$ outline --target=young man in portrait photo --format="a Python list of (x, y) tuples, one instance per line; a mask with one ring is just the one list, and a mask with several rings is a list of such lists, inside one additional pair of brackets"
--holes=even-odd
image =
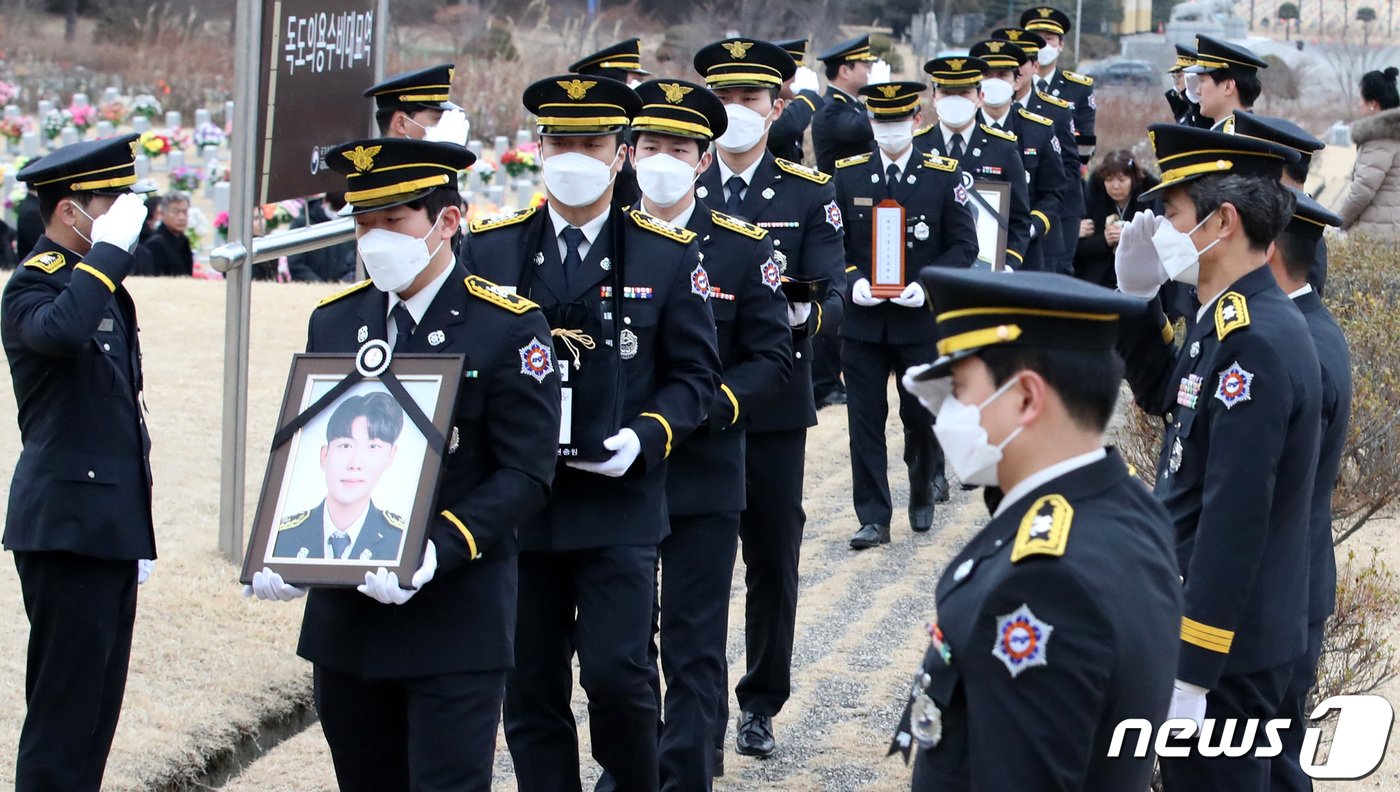
[(279, 523), (273, 558), (310, 558), (397, 561), (405, 522), (403, 518), (373, 504), (373, 490), (394, 461), (405, 412), (386, 391), (349, 397), (336, 408), (327, 425), (326, 444), (321, 447), (319, 461), (325, 476), (326, 496), (318, 507), (289, 516)]

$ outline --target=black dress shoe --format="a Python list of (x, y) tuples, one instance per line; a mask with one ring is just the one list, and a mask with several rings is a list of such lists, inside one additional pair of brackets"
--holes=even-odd
[(850, 541), (850, 548), (858, 550), (872, 548), (882, 544), (888, 544), (890, 540), (890, 530), (888, 525), (872, 523), (862, 525)]
[(942, 471), (934, 475), (933, 484), (934, 502), (939, 503), (945, 503), (949, 501), (950, 497), (949, 485), (945, 475)]
[(771, 716), (746, 712), (742, 712), (739, 720), (736, 737), (736, 751), (742, 755), (764, 757), (770, 756), (775, 751), (775, 740), (773, 734)]
[(724, 749), (716, 747), (714, 751), (712, 759), (712, 778), (724, 777), (724, 762), (725, 754)]
[(931, 504), (920, 506), (916, 506), (911, 504), (908, 510), (909, 521), (913, 532), (922, 533), (929, 531), (932, 526), (935, 507)]

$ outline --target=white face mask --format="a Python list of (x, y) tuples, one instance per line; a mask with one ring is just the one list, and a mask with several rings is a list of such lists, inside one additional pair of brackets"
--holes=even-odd
[(357, 240), (357, 249), (376, 288), (382, 291), (397, 293), (409, 287), (417, 276), (425, 269), (445, 240), (440, 240), (438, 246), (430, 252), (425, 241), (433, 232), (441, 218), (441, 212), (427, 234), (421, 238), (380, 228), (372, 229)]
[(985, 104), (994, 107), (1000, 107), (1009, 103), (1013, 97), (1015, 89), (1013, 83), (1000, 79), (985, 79), (982, 83), (982, 91)]
[(668, 154), (656, 153), (637, 161), (635, 167), (639, 188), (649, 202), (663, 208), (673, 206), (685, 197), (693, 189), (693, 185), (698, 175), (690, 165)]
[(1199, 75), (1194, 73), (1187, 73), (1184, 80), (1186, 97), (1191, 103), (1199, 104), (1201, 99), (1199, 92)]
[(612, 168), (617, 160), (616, 155), (612, 163), (604, 163), (590, 156), (575, 151), (552, 155), (544, 160), (542, 168), (543, 179), (551, 196), (567, 206), (574, 207), (588, 206), (598, 200), (611, 184), (615, 175)]
[(440, 120), (434, 127), (425, 127), (423, 141), (434, 142), (445, 142), (465, 147), (468, 141), (470, 125), (465, 113), (460, 110), (449, 110), (444, 112)]
[(958, 129), (968, 124), (974, 117), (977, 107), (975, 102), (963, 96), (945, 96), (935, 101), (935, 109), (940, 122), (953, 129)]
[(913, 118), (899, 121), (889, 122), (875, 122), (871, 124), (874, 139), (882, 151), (890, 155), (900, 154), (911, 144), (913, 135)]
[[(95, 219), (90, 215), (80, 206), (74, 201), (72, 204), (74, 208), (91, 222), (95, 224)], [(81, 232), (77, 230), (76, 226), (73, 227), (74, 232), (88, 244), (90, 249), (94, 246), (94, 242)]]
[(974, 486), (998, 486), (997, 467), (1003, 456), (1002, 452), (1025, 428), (1019, 426), (998, 445), (989, 445), (987, 433), (980, 423), (981, 411), (1015, 385), (1019, 378), (1011, 378), (979, 405), (964, 404), (950, 394), (945, 397), (936, 417), (934, 431), (947, 459), (961, 483)]
[(727, 130), (714, 141), (718, 147), (727, 152), (734, 153), (742, 153), (751, 150), (761, 139), (767, 130), (767, 120), (772, 116), (772, 109), (766, 116), (761, 116), (757, 112), (737, 103), (724, 105), (728, 120)]
[(1044, 67), (1054, 63), (1058, 58), (1061, 51), (1059, 47), (1047, 45), (1040, 49), (1037, 55), (1037, 62)]
[(1185, 233), (1179, 231), (1169, 222), (1161, 224), (1152, 237), (1152, 243), (1169, 278), (1175, 281), (1193, 286), (1197, 285), (1199, 277), (1199, 258), (1222, 240), (1218, 239), (1198, 251), (1190, 237), (1216, 213), (1214, 211), (1209, 214), (1189, 232)]

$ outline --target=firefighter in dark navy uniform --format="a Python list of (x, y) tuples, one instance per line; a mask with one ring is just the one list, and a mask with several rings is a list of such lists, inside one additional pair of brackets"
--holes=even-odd
[[(834, 337), (844, 315), (843, 223), (830, 175), (774, 156), (765, 146), (770, 124), (762, 119), (781, 113), (780, 85), (795, 72), (795, 62), (778, 46), (754, 39), (738, 38), (711, 43), (697, 51), (693, 65), (725, 105), (730, 125), (716, 141), (716, 160), (699, 178), (696, 197), (767, 231), (781, 275), (810, 290), (791, 299), (792, 375), (779, 393), (751, 413), (746, 438), (746, 507), (739, 522), (746, 587), (745, 616), (746, 672), (734, 690), (741, 712), (735, 746), (740, 754), (767, 756), (776, 748), (771, 722), (791, 694), (791, 665), (798, 592), (798, 568), (805, 516), (802, 506), (807, 429), (817, 423), (813, 389), (813, 338)], [(727, 689), (720, 700), (727, 706)]]
[(37, 196), (46, 231), (7, 282), (0, 305), (0, 330), (14, 388), (22, 447), (11, 484), (2, 545), (13, 554), (30, 631), (25, 684), (27, 712), (19, 737), (14, 780), (17, 790), (99, 790), (123, 699), (139, 585), (155, 556), (151, 498), (150, 442), (142, 406), (143, 379), (135, 304), (122, 283), (135, 263), (131, 253), (148, 213), (139, 193), (153, 188), (138, 181), (134, 167), (135, 134), (61, 147), (17, 174)]
[(867, 34), (835, 45), (816, 57), (824, 64), (827, 83), (825, 102), (812, 119), (812, 132), (817, 168), (824, 173), (833, 173), (835, 160), (868, 152), (873, 141), (868, 117), (858, 97), (860, 89), (868, 83), (872, 64), (877, 60), (871, 53)]
[[(888, 543), (893, 510), (886, 460), (885, 428), (890, 377), (933, 357), (934, 322), (916, 274), (923, 266), (968, 268), (977, 258), (976, 231), (955, 159), (918, 153), (913, 146), (914, 121), (925, 85), (914, 81), (870, 85), (864, 89), (878, 151), (838, 161), (835, 183), (846, 228), (849, 304), (841, 329), (844, 374), (847, 382), (853, 504), (860, 527), (849, 543), (856, 550)], [(943, 455), (933, 435), (932, 418), (901, 385), (898, 394), (909, 483), (908, 514), (911, 530), (923, 533), (931, 528), (936, 500), (948, 497)], [(878, 281), (871, 258), (876, 207), (889, 199), (898, 202), (905, 215), (895, 243), (905, 250), (905, 280), (898, 295), (872, 295), (872, 283)]]
[[(1163, 197), (1166, 218), (1140, 213), (1125, 227), (1114, 260), (1121, 292), (1152, 299), (1152, 310), (1122, 337), (1128, 381), (1141, 408), (1166, 420), (1155, 490), (1175, 524), (1178, 559), (1184, 581), (1184, 611), (1180, 629), (1180, 656), (1171, 714), (1196, 721), (1274, 717), (1281, 709), (1295, 664), (1307, 647), (1308, 622), (1309, 525), (1318, 456), (1322, 389), (1318, 355), (1304, 318), (1265, 265), (1266, 251), (1291, 218), (1296, 200), (1278, 181), (1285, 163), (1297, 161), (1297, 152), (1264, 140), (1170, 124), (1152, 124), (1148, 132), (1162, 170), (1162, 183), (1143, 198)], [(1270, 761), (1250, 751), (1235, 757), (1204, 756), (1195, 750), (1161, 762), (1166, 790), (1259, 790), (1268, 785)], [(1155, 293), (1168, 278), (1196, 286), (1202, 305), (1178, 352)]]
[(797, 69), (793, 77), (784, 81), (782, 96), (786, 103), (782, 113), (770, 128), (767, 146), (774, 155), (800, 164), (804, 159), (803, 141), (804, 135), (817, 111), (823, 106), (826, 100), (819, 92), (816, 74), (805, 66), (809, 42), (807, 37), (773, 42), (787, 51), (797, 65)]
[(652, 217), (640, 209), (623, 210), (611, 198), (611, 180), (626, 154), (622, 133), (642, 104), (633, 89), (606, 77), (569, 74), (538, 81), (524, 91), (524, 106), (538, 118), (547, 206), (474, 222), (464, 247), (470, 269), (539, 304), (550, 321), (566, 403), (560, 428), (558, 469), (549, 508), (523, 526), (516, 668), (508, 684), (504, 729), (522, 792), (576, 788), (580, 782), (576, 728), (571, 708), (572, 654), (578, 654), (581, 684), (588, 695), (593, 756), (620, 789), (656, 789), (658, 782), (658, 717), (649, 652), (659, 544), (668, 533), (665, 490), (668, 456), (702, 422), (721, 392), (710, 283), (693, 233)]
[(1097, 105), (1093, 90), (1094, 78), (1066, 69), (1057, 69), (1059, 58), (1065, 47), (1065, 37), (1073, 27), (1068, 15), (1054, 7), (1034, 6), (1022, 12), (1019, 22), (1022, 28), (1040, 36), (1045, 43), (1036, 54), (1037, 68), (1034, 77), (1035, 89), (1057, 99), (1068, 102), (1073, 113), (1080, 162), (1085, 164), (1093, 157), (1095, 146)]
[(1006, 491), (989, 521), (948, 564), (937, 583), (937, 619), (890, 751), (917, 751), (912, 787), (919, 792), (979, 792), (983, 790), (1147, 790), (1153, 771), (1152, 756), (1112, 758), (1108, 752), (1121, 722), (1138, 718), (1156, 727), (1164, 722), (1173, 690), (1182, 602), (1171, 525), (1165, 511), (1104, 439), (1114, 412), (1124, 365), (1113, 349), (1120, 321), (1144, 311), (1143, 302), (1061, 274), (1024, 273), (1009, 277), (987, 272), (926, 268), (921, 275), (933, 303), (940, 358), (906, 372), (904, 384), (938, 415), (936, 428), (951, 464), (962, 480)]
[[(314, 588), (308, 595), (297, 653), (313, 663), (315, 703), (341, 789), (490, 790), (492, 760), (507, 672), (514, 662), (518, 526), (545, 505), (554, 471), (560, 390), (552, 367), (548, 326), (537, 306), (467, 273), (450, 244), (462, 219), (457, 173), (471, 165), (474, 156), (459, 144), (381, 138), (344, 143), (327, 153), (329, 167), (346, 176), (346, 214), (355, 217), (358, 249), (370, 278), (322, 300), (311, 315), (306, 349), (311, 353), (353, 353), (369, 344), (386, 344), (395, 353), (464, 355), (464, 370), (443, 455), (444, 471), (432, 509), (424, 560), (405, 587), (385, 566), (365, 573), (365, 583), (355, 588)], [(255, 573), (245, 593), (267, 600), (290, 600), (306, 594), (269, 569)], [(391, 435), (360, 415), (366, 434)], [(321, 544), (336, 556), (335, 532)]]

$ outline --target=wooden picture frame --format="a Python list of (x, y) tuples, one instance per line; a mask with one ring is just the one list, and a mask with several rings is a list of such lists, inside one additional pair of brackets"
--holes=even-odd
[(395, 572), (404, 587), (421, 564), (443, 468), (443, 457), (464, 364), (462, 355), (411, 354), (390, 358), (386, 342), (371, 341), (357, 354), (298, 354), (294, 356), (240, 578), (250, 584), (253, 573), (267, 567), (295, 586), (352, 586), (364, 583), (365, 573), (383, 567)]
[(977, 259), (973, 266), (979, 268), (989, 268), (994, 271), (1003, 271), (1006, 266), (1008, 235), (1007, 227), (999, 223), (984, 209), (983, 200), (1005, 220), (1009, 221), (1011, 186), (1008, 182), (981, 180), (975, 180), (969, 189), (977, 194), (970, 197), (967, 204), (973, 213), (979, 248)]
[(871, 272), (870, 284), (872, 296), (878, 298), (895, 298), (901, 295), (906, 285), (905, 278), (906, 242), (905, 208), (894, 199), (886, 199), (875, 205), (872, 212), (872, 249), (870, 262)]

